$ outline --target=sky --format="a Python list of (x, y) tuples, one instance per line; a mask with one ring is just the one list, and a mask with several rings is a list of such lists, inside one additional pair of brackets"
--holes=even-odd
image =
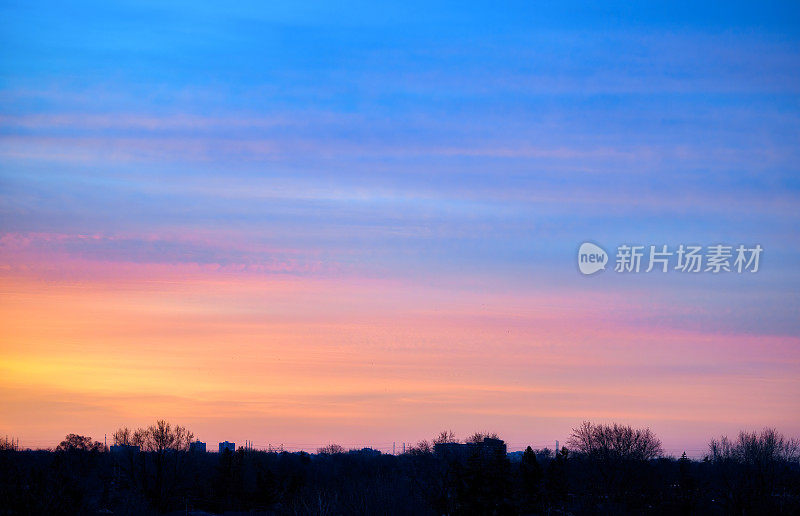
[[(407, 2), (381, 5), (375, 2), (0, 2), (0, 9), (0, 433), (31, 447), (53, 446), (71, 431), (101, 439), (121, 426), (138, 427), (162, 418), (189, 427), (198, 439), (312, 450), (331, 442), (389, 450), (451, 428), (460, 438), (476, 431), (495, 431), (514, 448), (553, 446), (584, 420), (650, 426), (672, 455), (702, 456), (710, 438), (770, 426), (800, 437), (800, 7), (796, 2), (652, 2)], [(585, 277), (577, 268), (577, 251), (583, 241), (601, 245), (613, 259), (619, 244), (763, 246), (757, 273), (616, 273), (613, 268)]]

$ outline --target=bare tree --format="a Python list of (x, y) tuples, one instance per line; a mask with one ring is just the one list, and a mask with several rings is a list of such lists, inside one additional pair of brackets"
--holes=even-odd
[(142, 441), (142, 446), (145, 450), (157, 452), (163, 452), (167, 450), (184, 451), (188, 451), (194, 435), (184, 427), (177, 425), (173, 427), (171, 424), (164, 420), (160, 420), (148, 427), (144, 433), (143, 438), (139, 436), (139, 432), (135, 432), (133, 438), (134, 442)]
[(648, 460), (660, 457), (663, 453), (661, 442), (648, 428), (642, 429), (635, 429), (630, 426), (614, 424), (610, 425), (600, 424), (594, 424), (585, 420), (580, 427), (574, 429), (567, 443), (569, 448), (592, 457), (602, 459)]
[(485, 438), (496, 439), (500, 439), (497, 433), (491, 432), (476, 432), (467, 438), (466, 441), (468, 443), (481, 443)]
[(766, 428), (759, 434), (752, 432), (740, 432), (736, 441), (732, 441), (723, 435), (719, 440), (713, 439), (709, 442), (710, 458), (715, 461), (728, 460), (745, 464), (757, 465), (775, 462), (800, 462), (800, 442), (795, 439), (788, 439), (773, 428)]
[(134, 484), (142, 487), (158, 508), (165, 508), (181, 483), (185, 480), (186, 455), (194, 438), (193, 433), (181, 425), (174, 425), (164, 420), (159, 420), (148, 427), (131, 430), (125, 427), (119, 429), (112, 435), (116, 445), (138, 446), (142, 452), (149, 452), (149, 456), (140, 456), (139, 460), (134, 460), (134, 454), (126, 454), (126, 471)]
[(112, 439), (115, 445), (120, 446), (134, 446), (134, 433), (128, 427), (124, 427), (115, 431), (112, 436)]
[(429, 441), (425, 440), (421, 440), (416, 444), (409, 447), (406, 451), (407, 454), (414, 455), (422, 455), (431, 454), (433, 451), (433, 445)]
[(433, 440), (434, 445), (438, 444), (455, 443), (459, 442), (452, 430), (442, 430)]
[(342, 445), (332, 443), (326, 446), (317, 449), (317, 454), (325, 454), (329, 455), (340, 454), (345, 453), (345, 449)]
[(6, 437), (0, 437), (0, 451), (4, 450), (17, 451), (19, 450), (19, 440), (12, 437), (4, 436)]
[(97, 441), (93, 441), (91, 437), (74, 434), (68, 434), (62, 442), (56, 447), (56, 451), (78, 451), (99, 452), (104, 450), (103, 444)]
[(710, 455), (706, 458), (710, 461), (717, 478), (717, 494), (727, 513), (748, 514), (756, 514), (787, 513), (780, 507), (785, 500), (783, 494), (792, 490), (791, 471), (797, 471), (800, 464), (800, 443), (795, 439), (788, 439), (772, 428), (766, 428), (760, 432), (740, 432), (736, 441), (723, 436), (718, 439), (712, 439), (709, 444)]
[(131, 446), (138, 446), (144, 451), (163, 452), (167, 450), (182, 451), (188, 451), (194, 437), (193, 433), (184, 427), (179, 425), (174, 426), (165, 420), (160, 420), (146, 428), (140, 428), (133, 430), (126, 427), (119, 428), (113, 435), (113, 440), (116, 445)]

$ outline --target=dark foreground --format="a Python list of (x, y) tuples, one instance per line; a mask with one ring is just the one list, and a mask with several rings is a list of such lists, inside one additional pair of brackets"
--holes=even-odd
[(642, 460), (595, 454), (541, 451), (507, 455), (504, 447), (452, 448), (420, 449), (398, 456), (381, 454), (371, 450), (314, 454), (241, 450), (219, 454), (165, 449), (160, 451), (62, 449), (57, 451), (0, 450), (0, 514), (203, 514), (395, 514), (400, 515), (491, 514), (800, 514), (800, 471), (795, 461), (717, 455), (702, 461), (666, 458)]

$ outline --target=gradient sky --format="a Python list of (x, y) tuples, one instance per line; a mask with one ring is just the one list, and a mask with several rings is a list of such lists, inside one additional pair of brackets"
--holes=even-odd
[[(460, 437), (477, 430), (497, 431), (513, 448), (552, 445), (585, 419), (651, 426), (672, 454), (701, 455), (710, 437), (769, 426), (800, 436), (800, 8), (796, 2), (659, 2), (636, 8), (625, 2), (403, 2), (401, 6), (362, 2), (0, 2), (0, 431), (28, 446), (54, 446), (68, 431), (94, 436), (168, 417), (212, 444), (224, 439), (311, 449), (329, 442), (386, 449), (452, 428)], [(587, 239), (614, 250), (618, 244), (762, 244), (761, 270), (755, 274), (578, 274), (576, 248)]]

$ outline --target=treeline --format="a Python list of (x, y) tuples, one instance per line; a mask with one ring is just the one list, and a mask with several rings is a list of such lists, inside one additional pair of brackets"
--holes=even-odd
[(54, 450), (21, 450), (13, 439), (0, 440), (0, 514), (186, 514), (191, 512), (221, 514), (386, 514), (390, 515), (587, 514), (800, 514), (800, 447), (796, 440), (788, 439), (771, 429), (710, 440), (708, 454), (702, 461), (665, 457), (659, 439), (648, 429), (586, 423), (576, 428), (562, 450), (527, 449), (522, 453), (506, 454), (505, 446), (495, 434), (477, 433), (462, 441), (448, 431), (412, 447), (404, 454), (395, 456), (368, 449), (349, 451), (335, 444), (318, 450), (316, 454), (260, 451), (245, 449), (220, 454), (191, 451), (192, 434), (187, 429), (161, 421), (147, 428), (116, 431), (114, 452), (88, 437), (70, 434)]

